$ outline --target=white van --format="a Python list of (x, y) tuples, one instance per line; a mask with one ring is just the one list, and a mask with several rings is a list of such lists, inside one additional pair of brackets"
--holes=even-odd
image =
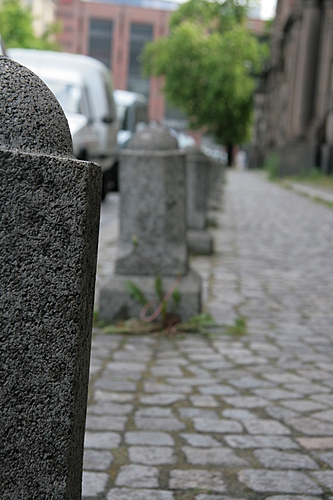
[(104, 64), (88, 56), (57, 52), (26, 49), (8, 49), (7, 56), (32, 70), (47, 84), (59, 101), (67, 117), (72, 137), (75, 156), (79, 159), (97, 162), (102, 166), (103, 174), (103, 191), (102, 198), (104, 198), (109, 186), (109, 182), (112, 177), (112, 171), (117, 159), (117, 135), (118, 127), (115, 103), (113, 96), (113, 87), (110, 72)]

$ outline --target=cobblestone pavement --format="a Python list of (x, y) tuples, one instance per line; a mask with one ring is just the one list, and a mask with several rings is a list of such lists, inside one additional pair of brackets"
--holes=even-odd
[[(104, 335), (96, 330), (93, 341), (90, 390), (85, 447), (83, 489), (84, 498), (114, 500), (216, 500), (247, 499), (294, 500), (333, 499), (333, 210), (268, 182), (253, 173), (231, 171), (228, 176), (222, 210), (217, 213), (218, 228), (213, 230), (216, 247), (214, 257), (194, 257), (191, 265), (203, 276), (205, 306), (219, 322), (231, 324), (239, 317), (246, 317), (248, 333), (243, 336), (227, 336), (222, 326), (212, 329), (213, 336), (188, 335), (172, 338), (157, 336), (132, 337)], [(110, 237), (102, 234), (98, 270), (100, 283), (111, 265), (110, 260), (114, 254), (115, 231)]]

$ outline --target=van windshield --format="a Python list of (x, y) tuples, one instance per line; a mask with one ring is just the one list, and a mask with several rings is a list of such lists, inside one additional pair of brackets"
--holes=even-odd
[(58, 100), (63, 109), (67, 113), (78, 113), (82, 114), (82, 91), (80, 86), (76, 85), (58, 82), (50, 81), (45, 81), (55, 96)]

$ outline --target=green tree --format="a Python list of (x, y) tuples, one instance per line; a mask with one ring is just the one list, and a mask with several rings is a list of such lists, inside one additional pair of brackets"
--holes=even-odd
[(37, 37), (34, 33), (33, 28), (33, 18), (30, 9), (22, 7), (21, 0), (4, 0), (0, 5), (0, 33), (7, 48), (13, 47), (26, 48), (46, 49), (53, 50), (59, 50), (58, 44), (52, 40), (52, 36), (59, 31), (59, 26), (56, 22), (51, 24), (41, 37)]
[(148, 76), (165, 76), (164, 92), (168, 100), (184, 112), (189, 118), (190, 126), (197, 129), (203, 127), (209, 132), (213, 133), (219, 143), (227, 145), (229, 150), (235, 144), (241, 144), (249, 138), (253, 104), (253, 93), (256, 82), (255, 78), (259, 73), (268, 51), (267, 47), (259, 42), (248, 30), (245, 25), (247, 6), (235, 0), (226, 0), (222, 3), (218, 1), (190, 0), (185, 3), (170, 17), (170, 34), (168, 38), (161, 38), (146, 45), (143, 55), (144, 71)]

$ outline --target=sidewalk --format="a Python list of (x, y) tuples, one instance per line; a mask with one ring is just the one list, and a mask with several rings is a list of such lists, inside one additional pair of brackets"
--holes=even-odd
[[(243, 336), (226, 336), (223, 329), (215, 328), (211, 337), (194, 335), (172, 338), (153, 336), (132, 337), (103, 335), (96, 330), (93, 341), (84, 466), (83, 495), (87, 499), (128, 500), (220, 500), (245, 499), (296, 500), (333, 499), (333, 258), (333, 210), (266, 181), (252, 173), (231, 171), (228, 175), (223, 210), (218, 213), (218, 229), (213, 230), (216, 247), (214, 256), (193, 258), (191, 264), (203, 277), (205, 307), (219, 323), (233, 324), (236, 318), (246, 318), (248, 334)], [(99, 283), (111, 264), (102, 262), (114, 255), (114, 241), (103, 233), (98, 265)]]

